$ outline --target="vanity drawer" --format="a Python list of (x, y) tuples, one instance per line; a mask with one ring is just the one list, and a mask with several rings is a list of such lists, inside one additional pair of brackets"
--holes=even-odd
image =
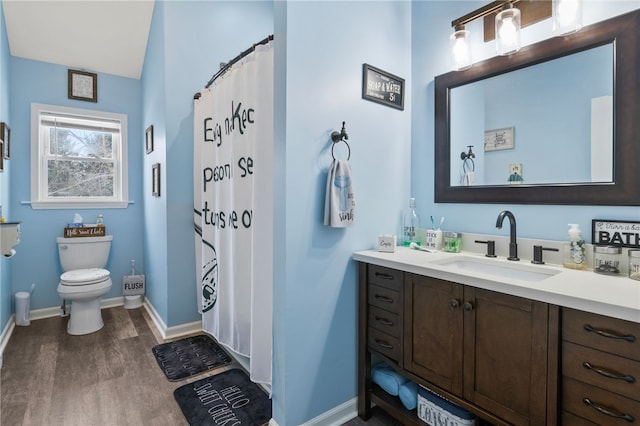
[(369, 326), (386, 333), (394, 337), (399, 338), (401, 334), (401, 326), (400, 315), (370, 305), (368, 321)]
[(563, 382), (562, 400), (563, 410), (588, 420), (599, 425), (604, 425), (608, 426), (638, 424), (640, 420), (640, 402), (632, 400), (596, 387), (586, 384), (570, 378), (564, 377)]
[(401, 271), (384, 267), (375, 265), (368, 265), (368, 282), (374, 284), (392, 289), (399, 292), (402, 288), (403, 278), (403, 272)]
[(379, 331), (369, 326), (368, 331), (368, 344), (369, 348), (382, 354), (394, 361), (399, 361), (401, 357), (401, 347), (400, 340), (395, 337)]
[(370, 284), (368, 294), (368, 301), (369, 305), (378, 307), (390, 312), (398, 314), (401, 312), (402, 302), (400, 292), (381, 286)]
[(562, 414), (561, 423), (559, 423), (563, 426), (598, 426), (597, 424), (577, 416), (563, 410)]
[(640, 400), (640, 362), (585, 347), (567, 342), (563, 342), (562, 349), (562, 375), (581, 381), (633, 399)]
[(571, 309), (564, 308), (562, 320), (562, 336), (563, 340), (572, 342), (640, 361), (640, 324), (604, 316)]

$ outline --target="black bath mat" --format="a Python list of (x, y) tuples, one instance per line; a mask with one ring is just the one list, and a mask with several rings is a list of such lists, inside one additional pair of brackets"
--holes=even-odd
[(175, 381), (198, 374), (211, 369), (228, 364), (232, 361), (231, 357), (210, 337), (206, 335), (198, 335), (171, 342), (161, 344), (153, 347), (152, 351), (160, 367), (170, 381)]
[(174, 391), (174, 396), (190, 426), (227, 425), (260, 426), (268, 423), (272, 415), (271, 401), (263, 390), (257, 385), (250, 381), (249, 377), (241, 369), (231, 369), (224, 372), (181, 386)]

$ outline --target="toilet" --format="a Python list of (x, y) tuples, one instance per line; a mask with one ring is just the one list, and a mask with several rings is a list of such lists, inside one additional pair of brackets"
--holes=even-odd
[(101, 302), (102, 296), (108, 293), (112, 286), (112, 282), (109, 271), (104, 268), (108, 260), (112, 239), (111, 234), (103, 237), (97, 237), (57, 238), (58, 250), (61, 265), (64, 272), (61, 276), (57, 291), (61, 299), (71, 301), (71, 312), (67, 327), (68, 334), (75, 335), (83, 335), (92, 333), (101, 329), (104, 325), (101, 313)]

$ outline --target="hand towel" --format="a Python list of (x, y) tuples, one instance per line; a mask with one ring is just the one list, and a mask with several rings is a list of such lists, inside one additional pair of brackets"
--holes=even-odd
[(324, 221), (325, 225), (338, 228), (349, 227), (354, 224), (355, 203), (351, 171), (348, 161), (334, 159), (328, 175), (326, 190)]
[(475, 182), (475, 176), (473, 171), (468, 171), (467, 173), (466, 171), (462, 177), (461, 182), (462, 186), (472, 186)]

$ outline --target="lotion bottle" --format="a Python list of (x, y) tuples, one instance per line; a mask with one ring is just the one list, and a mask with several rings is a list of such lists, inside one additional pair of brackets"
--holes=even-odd
[(564, 245), (563, 252), (563, 266), (570, 269), (582, 270), (587, 269), (585, 251), (585, 242), (581, 235), (581, 231), (578, 224), (569, 224), (568, 236), (570, 240)]

